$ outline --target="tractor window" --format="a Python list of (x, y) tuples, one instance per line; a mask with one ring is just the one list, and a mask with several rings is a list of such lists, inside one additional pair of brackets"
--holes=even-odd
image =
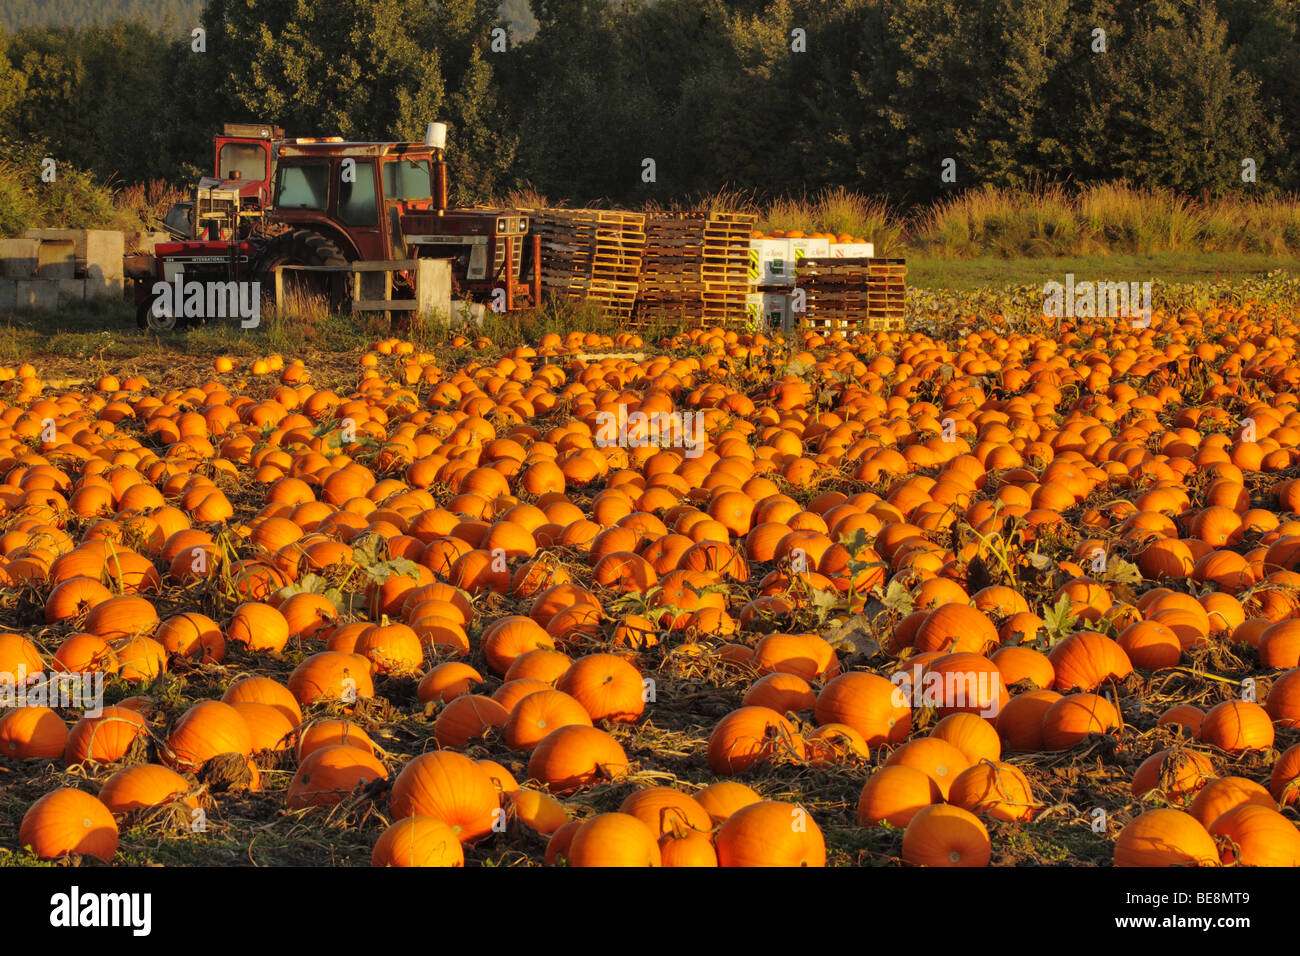
[(328, 196), (329, 164), (321, 162), (298, 165), (280, 165), (276, 206), (283, 209), (305, 209), (324, 210), (328, 204)]
[(260, 145), (240, 143), (227, 143), (221, 147), (218, 159), (218, 176), (223, 179), (229, 179), (232, 172), (238, 172), (241, 179), (248, 181), (258, 181), (266, 179), (266, 152)]
[(341, 221), (351, 226), (373, 226), (378, 225), (374, 167), (372, 163), (363, 161), (356, 164), (353, 171), (354, 175), (344, 178), (341, 175), (339, 189), (338, 216)]
[(432, 197), (431, 185), (430, 167), (428, 160), (388, 160), (383, 163), (383, 183), (386, 200), (424, 200)]

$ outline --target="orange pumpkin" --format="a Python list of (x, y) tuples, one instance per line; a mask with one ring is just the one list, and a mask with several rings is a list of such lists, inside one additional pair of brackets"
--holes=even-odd
[(97, 717), (84, 717), (76, 723), (68, 734), (64, 755), (66, 764), (70, 767), (88, 763), (111, 763), (122, 759), (145, 732), (145, 722), (139, 713), (121, 706), (106, 706)]
[(1238, 863), (1248, 866), (1275, 867), (1300, 867), (1300, 833), (1295, 824), (1272, 807), (1247, 802), (1225, 812), (1216, 819), (1209, 828), (1210, 835), (1221, 839), (1220, 858), (1224, 864)]
[(603, 813), (588, 819), (575, 830), (568, 847), (567, 857), (572, 867), (654, 867), (662, 865), (656, 833), (638, 818), (624, 813)]
[(312, 752), (300, 765), (290, 784), (287, 796), (288, 807), (292, 810), (336, 804), (355, 791), (358, 786), (363, 786), (388, 777), (387, 769), (370, 753), (352, 746), (336, 745), (321, 748)]
[(65, 753), (69, 734), (67, 725), (55, 711), (47, 707), (25, 706), (13, 709), (0, 718), (0, 757), (15, 760), (40, 759), (57, 759)]
[(901, 857), (907, 864), (941, 867), (986, 867), (991, 859), (991, 845), (986, 827), (973, 813), (958, 806), (936, 804), (921, 808), (914, 814), (904, 830)]
[(177, 769), (195, 772), (208, 760), (219, 755), (231, 753), (247, 756), (252, 753), (252, 737), (247, 723), (233, 707), (220, 701), (204, 701), (191, 707), (177, 722), (168, 736), (165, 757), (168, 763)]
[(194, 794), (195, 786), (187, 779), (169, 768), (153, 764), (147, 764), (122, 768), (107, 779), (100, 789), (99, 799), (113, 814), (122, 814), (141, 809), (156, 807), (171, 803), (179, 803), (191, 809), (199, 808), (198, 798)]
[(553, 792), (564, 794), (603, 780), (616, 779), (626, 774), (630, 764), (623, 749), (608, 733), (590, 726), (575, 724), (554, 730), (540, 741), (534, 750), (528, 764), (529, 777), (544, 785)]
[(584, 708), (593, 721), (634, 722), (645, 709), (645, 688), (640, 672), (624, 658), (613, 654), (591, 654), (577, 660), (560, 677), (556, 683), (557, 690), (568, 694)]
[(707, 810), (694, 798), (678, 790), (668, 787), (656, 786), (639, 790), (629, 795), (619, 808), (619, 812), (635, 816), (652, 829), (657, 836), (686, 829), (712, 831), (713, 823)]
[(288, 688), (299, 703), (305, 705), (320, 700), (334, 700), (353, 701), (362, 697), (372, 697), (374, 693), (369, 660), (358, 655), (339, 652), (325, 651), (311, 656), (302, 661), (291, 674), (288, 683)]
[(18, 842), (21, 847), (28, 847), (41, 859), (55, 859), (72, 853), (95, 857), (107, 864), (116, 854), (119, 838), (117, 825), (109, 809), (96, 798), (82, 791), (64, 787), (50, 792), (31, 805), (24, 815), (19, 829)]
[(930, 775), (914, 767), (900, 764), (881, 768), (867, 780), (862, 789), (857, 806), (857, 819), (860, 826), (878, 825), (882, 820), (897, 828), (904, 828), (921, 808), (941, 801), (943, 797), (938, 785)]
[(405, 765), (394, 782), (391, 798), (393, 814), (398, 818), (420, 815), (434, 818), (449, 826), (462, 843), (474, 842), (492, 831), (501, 814), (498, 791), (483, 769), (464, 755), (449, 751), (440, 751), (415, 757)]
[(1115, 842), (1114, 863), (1115, 867), (1153, 867), (1178, 865), (1213, 866), (1219, 863), (1219, 854), (1211, 835), (1192, 815), (1179, 810), (1164, 807), (1146, 811), (1125, 826)]
[(505, 727), (509, 715), (502, 706), (487, 696), (466, 694), (454, 698), (441, 709), (434, 723), (434, 736), (440, 746), (448, 748), (464, 748), (470, 740), (480, 737), (491, 728)]
[(884, 744), (897, 744), (906, 738), (911, 728), (911, 709), (906, 697), (899, 687), (880, 676), (863, 672), (848, 672), (829, 681), (818, 695), (814, 711), (818, 724), (834, 722), (846, 724), (859, 732), (870, 747), (876, 748)]
[(388, 827), (376, 842), (372, 852), (371, 865), (377, 867), (464, 867), (464, 854), (462, 845), (455, 832), (443, 820), (419, 815), (413, 815), (396, 821)]
[(710, 769), (717, 775), (729, 775), (742, 772), (756, 763), (779, 757), (800, 759), (805, 755), (804, 744), (793, 725), (777, 712), (764, 707), (750, 706), (740, 708), (725, 716), (716, 726), (708, 741), (707, 758)]
[(1265, 750), (1273, 745), (1275, 735), (1272, 721), (1267, 711), (1257, 703), (1235, 700), (1222, 702), (1209, 710), (1203, 719), (1200, 730), (1200, 740), (1231, 753), (1239, 753), (1249, 750)]
[(780, 801), (763, 801), (742, 807), (730, 815), (719, 828), (715, 838), (719, 865), (725, 867), (770, 866), (800, 867), (824, 867), (826, 863), (826, 848), (821, 828), (803, 807)]

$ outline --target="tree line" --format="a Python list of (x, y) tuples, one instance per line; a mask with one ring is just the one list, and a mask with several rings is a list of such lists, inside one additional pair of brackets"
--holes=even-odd
[(0, 31), (0, 148), (9, 159), (39, 152), (118, 184), (165, 178), (187, 183), (211, 165), (211, 135), (226, 121), (276, 122), (293, 135), (336, 135), (360, 139), (420, 138), (429, 119), (447, 120), (454, 198), (478, 202), (527, 187), (555, 201), (669, 204), (726, 188), (761, 198), (843, 186), (910, 207), (979, 185), (1022, 188), (1115, 181), (1202, 195), (1267, 195), (1300, 190), (1300, 5), (1293, 0), (1156, 0), (1138, 5), (1116, 0), (690, 0), (532, 0), (501, 5), (489, 0), (207, 0), (193, 25), (181, 16)]

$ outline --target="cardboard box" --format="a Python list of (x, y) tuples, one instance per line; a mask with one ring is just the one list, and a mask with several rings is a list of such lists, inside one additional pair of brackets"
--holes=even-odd
[(790, 255), (796, 271), (800, 262), (806, 258), (828, 258), (830, 254), (830, 242), (825, 239), (800, 238), (788, 240), (791, 250)]
[(747, 293), (746, 298), (746, 321), (751, 328), (761, 330), (765, 329), (764, 301), (765, 297), (760, 293)]
[(772, 331), (779, 330), (788, 333), (793, 329), (793, 317), (791, 309), (791, 293), (762, 293), (763, 303), (762, 307), (767, 329)]
[(749, 256), (750, 266), (749, 273), (750, 283), (754, 285), (792, 285), (794, 280), (794, 271), (790, 245), (791, 241), (784, 239), (751, 239)]
[(830, 258), (874, 258), (874, 243), (830, 243)]

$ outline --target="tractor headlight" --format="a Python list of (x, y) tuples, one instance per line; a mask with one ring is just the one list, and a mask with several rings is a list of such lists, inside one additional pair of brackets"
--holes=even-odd
[(520, 218), (517, 225), (518, 231), (522, 234), (528, 231), (528, 218)]
[(505, 219), (497, 219), (497, 233), (505, 233), (508, 228), (508, 221)]

